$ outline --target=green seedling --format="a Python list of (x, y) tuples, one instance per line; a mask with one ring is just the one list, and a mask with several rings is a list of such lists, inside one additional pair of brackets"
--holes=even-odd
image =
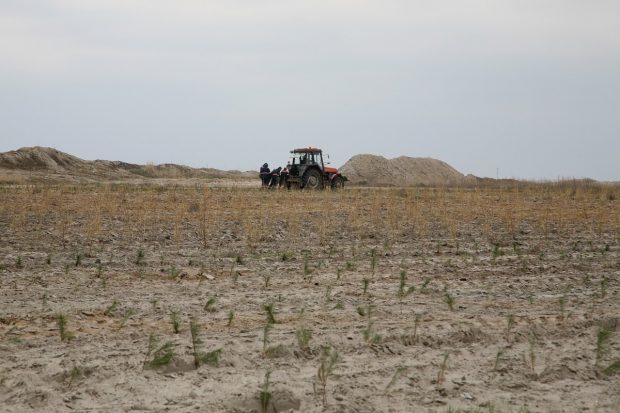
[(116, 300), (114, 300), (106, 309), (104, 312), (104, 315), (108, 317), (113, 316), (114, 316), (118, 306), (119, 302)]
[(413, 286), (407, 287), (406, 284), (406, 273), (403, 269), (400, 273), (400, 279), (398, 292), (398, 296), (401, 300), (405, 297), (411, 294), (415, 291), (415, 287)]
[(365, 278), (363, 278), (363, 294), (365, 295), (367, 293), (369, 284), (369, 279)]
[(558, 301), (560, 313), (560, 321), (563, 322), (565, 321), (566, 317), (565, 311), (566, 301), (566, 295), (561, 295)]
[(376, 344), (381, 342), (382, 337), (378, 334), (374, 332), (374, 323), (372, 320), (372, 305), (368, 304), (366, 313), (367, 315), (367, 326), (362, 332), (364, 339), (368, 344)]
[(181, 271), (181, 270), (172, 265), (172, 266), (169, 267), (168, 271), (168, 275), (170, 279), (174, 280), (180, 275)]
[(207, 353), (202, 352), (200, 347), (203, 343), (199, 336), (199, 326), (195, 319), (191, 318), (190, 321), (190, 330), (192, 346), (192, 350), (194, 361), (194, 365), (197, 370), (201, 365), (206, 364), (216, 366), (219, 364), (220, 357), (221, 353), (221, 348)]
[(203, 359), (202, 359), (205, 364), (212, 366), (218, 366), (221, 358), (222, 349), (217, 349), (210, 352), (204, 354)]
[(497, 351), (496, 355), (493, 370), (495, 372), (497, 372), (504, 353), (504, 349), (501, 349), (501, 348)]
[(440, 368), (438, 372), (436, 382), (437, 384), (441, 384), (444, 382), (445, 378), (445, 372), (447, 367), (447, 363), (449, 355), (449, 353), (445, 353), (443, 357), (442, 363), (440, 364)]
[(369, 344), (376, 344), (380, 343), (382, 339), (381, 335), (378, 334), (374, 332), (374, 323), (370, 321), (369, 321), (365, 329), (364, 329), (362, 333), (365, 341)]
[(309, 343), (312, 337), (312, 331), (308, 329), (303, 326), (301, 326), (295, 332), (299, 347), (301, 351), (305, 351), (309, 350)]
[(270, 390), (270, 384), (269, 380), (271, 372), (267, 371), (265, 375), (263, 386), (260, 392), (259, 398), (261, 406), (261, 413), (267, 413), (270, 401), (272, 397), (272, 394)]
[(56, 317), (57, 326), (58, 328), (61, 341), (69, 341), (74, 338), (74, 335), (69, 331), (67, 326), (68, 322), (68, 321), (67, 317), (62, 313), (58, 313)]
[(619, 359), (615, 361), (602, 371), (607, 375), (611, 375), (617, 372), (620, 372), (620, 359)]
[(136, 310), (132, 308), (127, 308), (124, 313), (119, 325), (118, 330), (122, 329), (126, 324), (130, 317), (131, 317), (136, 314)]
[(329, 346), (324, 346), (321, 353), (320, 363), (317, 372), (317, 378), (318, 382), (322, 389), (323, 397), (323, 405), (327, 407), (326, 385), (327, 387), (328, 380), (331, 376), (336, 366), (340, 363), (341, 359), (339, 353), (334, 349)]
[(237, 280), (235, 277), (235, 263), (234, 261), (231, 265), (229, 272), (229, 276), (232, 277), (234, 282), (238, 281)]
[(450, 310), (450, 311), (454, 311), (454, 306), (455, 300), (453, 296), (446, 290), (444, 293), (444, 301), (448, 306)]
[(233, 310), (230, 310), (228, 314), (227, 320), (228, 318), (227, 326), (230, 327), (231, 327), (235, 316), (235, 314)]
[(76, 366), (74, 366), (69, 373), (69, 380), (68, 387), (71, 387), (75, 381), (76, 381), (82, 377), (83, 377), (83, 370)]
[(529, 338), (529, 366), (532, 372), (535, 373), (536, 364), (535, 343), (535, 335), (531, 334)]
[(263, 346), (263, 354), (267, 349), (267, 347), (269, 343), (269, 335), (272, 328), (272, 323), (268, 323), (264, 326), (263, 331), (263, 340), (262, 338)]
[(596, 355), (595, 362), (595, 366), (599, 367), (602, 360), (607, 353), (609, 349), (609, 343), (611, 336), (611, 331), (605, 328), (600, 327), (597, 333), (597, 337), (595, 355)]
[(309, 261), (308, 254), (304, 254), (303, 266), (303, 270), (304, 280), (309, 280), (311, 275), (314, 271), (311, 267)]
[(415, 291), (415, 287), (411, 286), (407, 287), (406, 284), (406, 272), (403, 270), (401, 270), (400, 275), (399, 287), (397, 294), (399, 301), (401, 314), (403, 309), (403, 302), (404, 298), (411, 294)]
[(331, 293), (332, 287), (331, 285), (327, 285), (326, 287), (325, 296), (325, 304), (327, 304), (332, 301), (332, 298)]
[(268, 325), (269, 324), (275, 324), (276, 322), (274, 310), (273, 303), (265, 303), (263, 306), (263, 310), (265, 311)]
[(371, 276), (374, 278), (376, 268), (378, 260), (378, 259), (375, 247), (372, 249), (371, 250)]
[(495, 243), (497, 244), (494, 244), (493, 255), (493, 259), (504, 255), (504, 253), (501, 248), (499, 244)]
[(179, 315), (179, 311), (177, 310), (171, 310), (170, 313), (170, 319), (173, 329), (174, 334), (179, 334), (181, 321)]
[(605, 298), (607, 293), (608, 278), (605, 276), (604, 275), (600, 283), (601, 297), (601, 298)]
[(166, 366), (170, 364), (174, 359), (176, 355), (175, 353), (174, 342), (169, 341), (158, 347), (157, 339), (153, 343), (149, 338), (149, 347), (150, 350), (147, 354), (147, 358), (152, 355), (151, 360), (147, 364), (152, 368), (158, 368)]
[(513, 314), (508, 314), (507, 319), (506, 337), (507, 341), (510, 341), (511, 333), (513, 326), (514, 328), (515, 323), (515, 319)]
[(527, 299), (528, 302), (531, 306), (534, 302), (534, 295), (530, 292), (529, 294), (528, 292)]
[(416, 342), (417, 340), (418, 327), (421, 321), (421, 315), (419, 314), (415, 314), (414, 321), (413, 337), (413, 341)]
[(144, 263), (144, 251), (141, 249), (139, 249), (137, 253), (135, 264), (139, 266), (142, 266)]
[(404, 367), (398, 367), (394, 373), (390, 381), (386, 386), (384, 390), (384, 395), (387, 395), (389, 391), (400, 377), (407, 369)]
[(212, 313), (217, 311), (217, 309), (215, 306), (215, 305), (217, 301), (215, 297), (210, 297), (207, 301), (204, 307), (204, 311), (206, 311)]
[(428, 287), (431, 281), (431, 279), (429, 278), (425, 278), (420, 288), (420, 292), (424, 294), (426, 294), (428, 291)]

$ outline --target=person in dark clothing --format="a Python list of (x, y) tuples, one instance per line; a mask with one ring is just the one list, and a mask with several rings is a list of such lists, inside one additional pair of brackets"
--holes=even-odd
[(280, 187), (285, 186), (286, 186), (288, 180), (289, 174), (290, 163), (289, 163), (281, 170), (280, 174), (279, 185)]
[(282, 169), (281, 167), (278, 167), (271, 172), (271, 180), (269, 186), (269, 188), (277, 187), (279, 182), (280, 177), (280, 173)]
[(260, 175), (259, 175), (262, 182), (262, 187), (264, 188), (268, 187), (269, 184), (271, 179), (271, 172), (269, 168), (267, 163), (264, 163), (260, 169)]

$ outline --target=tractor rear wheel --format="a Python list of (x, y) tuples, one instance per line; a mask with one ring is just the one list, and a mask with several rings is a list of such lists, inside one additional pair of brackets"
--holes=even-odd
[(303, 178), (304, 188), (313, 189), (323, 189), (323, 178), (321, 174), (318, 170), (314, 169), (309, 169), (305, 174)]
[(340, 189), (344, 188), (344, 180), (342, 177), (338, 176), (337, 176), (333, 178), (331, 183), (331, 187), (333, 190)]

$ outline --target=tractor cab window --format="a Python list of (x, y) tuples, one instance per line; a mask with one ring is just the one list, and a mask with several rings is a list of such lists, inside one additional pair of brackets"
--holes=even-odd
[(296, 154), (296, 155), (293, 159), (293, 164), (297, 158), (298, 156), (299, 160), (299, 164), (301, 165), (308, 164), (314, 162), (313, 154), (303, 153), (301, 154)]
[(293, 156), (292, 165), (298, 164), (299, 165), (304, 165), (308, 164), (309, 165), (316, 164), (320, 163), (320, 159), (318, 154), (314, 153), (294, 153)]

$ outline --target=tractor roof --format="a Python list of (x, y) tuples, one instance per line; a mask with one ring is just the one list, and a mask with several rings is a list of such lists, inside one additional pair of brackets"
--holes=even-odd
[(322, 151), (322, 150), (318, 148), (308, 147), (306, 148), (301, 148), (292, 150), (291, 153), (321, 153)]

